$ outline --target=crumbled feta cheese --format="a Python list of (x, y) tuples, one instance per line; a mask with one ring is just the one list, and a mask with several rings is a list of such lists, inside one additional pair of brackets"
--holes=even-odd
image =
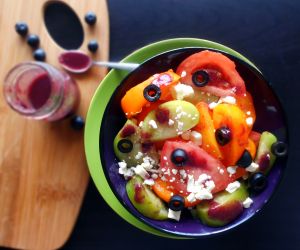
[(122, 162), (118, 162), (119, 168), (126, 168), (127, 167), (127, 163), (124, 161), (120, 161)]
[(210, 181), (206, 181), (205, 184), (206, 188), (208, 191), (212, 191), (215, 187), (215, 184), (213, 180), (208, 180)]
[(173, 219), (177, 221), (181, 220), (180, 219), (181, 213), (181, 211), (176, 211), (169, 209), (168, 212), (168, 218)]
[(191, 131), (189, 130), (184, 132), (183, 132), (181, 136), (182, 138), (182, 139), (186, 140), (190, 140)]
[(144, 168), (142, 165), (137, 165), (136, 167), (132, 168), (135, 173), (136, 174), (140, 176), (144, 179), (148, 179), (150, 177), (148, 173)]
[(163, 177), (162, 175), (161, 180), (163, 181), (167, 181), (167, 180), (164, 175)]
[(228, 96), (220, 98), (220, 101), (218, 102), (222, 103), (235, 104), (236, 103), (236, 99), (232, 96)]
[(140, 127), (144, 126), (143, 125), (143, 121), (140, 121), (139, 126)]
[(139, 160), (140, 159), (142, 158), (143, 154), (142, 152), (138, 152), (136, 156), (135, 155), (135, 159)]
[(227, 172), (231, 175), (236, 173), (237, 166), (231, 166), (227, 167)]
[(197, 145), (201, 145), (202, 143), (202, 134), (196, 131), (192, 131), (191, 134), (191, 141), (193, 142)]
[(247, 197), (246, 200), (243, 201), (243, 206), (244, 208), (248, 208), (252, 205), (253, 201), (250, 197)]
[(157, 129), (158, 128), (156, 122), (154, 120), (150, 120), (148, 123), (153, 129)]
[(187, 197), (187, 201), (191, 203), (192, 202), (196, 201), (195, 194), (194, 193), (190, 193)]
[(127, 168), (127, 166), (126, 162), (123, 161), (118, 163), (119, 167), (118, 173), (124, 176), (125, 179), (127, 179), (132, 176), (134, 175), (134, 171), (130, 168)]
[(220, 103), (215, 102), (212, 102), (208, 105), (209, 109), (213, 109)]
[(181, 131), (183, 130), (184, 123), (179, 121), (178, 122), (178, 130)]
[(188, 175), (187, 187), (187, 191), (189, 192), (193, 192), (194, 190), (194, 176), (192, 175)]
[(154, 174), (151, 175), (152, 179), (157, 179), (158, 177), (158, 175), (154, 173)]
[(189, 97), (194, 95), (194, 89), (189, 85), (178, 83), (177, 85), (172, 88), (172, 95), (175, 99), (179, 100), (183, 100), (185, 97)]
[(167, 161), (168, 160), (167, 156), (163, 156), (163, 160)]
[(182, 168), (179, 172), (181, 177), (183, 180), (187, 178), (187, 174), (185, 170), (183, 169)]
[(251, 114), (251, 111), (247, 111), (246, 114), (249, 115)]
[(154, 185), (154, 180), (150, 178), (149, 179), (145, 179), (143, 183), (143, 184), (151, 186)]
[(225, 190), (230, 193), (232, 193), (236, 191), (240, 186), (240, 182), (238, 181), (234, 181), (236, 182), (229, 183)]
[(176, 169), (172, 169), (171, 171), (175, 176), (178, 172), (178, 170)]
[(168, 124), (170, 126), (174, 125), (174, 121), (171, 119), (169, 119)]
[(251, 172), (255, 172), (259, 167), (259, 165), (257, 163), (253, 162), (246, 168), (246, 171)]
[(223, 175), (224, 174), (224, 170), (223, 169), (219, 169), (219, 173)]
[(198, 191), (195, 195), (196, 199), (203, 200), (208, 200), (213, 198), (213, 196), (211, 192), (209, 190), (205, 189), (202, 189)]
[(181, 77), (185, 77), (187, 75), (186, 71), (182, 71), (181, 76)]
[(248, 117), (247, 119), (246, 117), (246, 121), (247, 125), (251, 126), (253, 123), (253, 118), (252, 117)]
[(204, 183), (205, 181), (210, 179), (211, 177), (208, 175), (204, 173), (205, 174), (201, 174), (198, 178), (198, 182), (200, 183)]
[(164, 174), (165, 175), (171, 176), (169, 175), (171, 175), (170, 170), (169, 168)]

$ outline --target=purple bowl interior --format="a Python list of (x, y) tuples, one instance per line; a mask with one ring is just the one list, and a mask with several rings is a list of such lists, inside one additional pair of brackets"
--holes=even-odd
[[(135, 216), (150, 226), (161, 231), (183, 236), (198, 237), (222, 232), (232, 228), (247, 220), (260, 210), (269, 199), (280, 181), (282, 174), (286, 164), (286, 160), (277, 161), (268, 176), (268, 185), (266, 189), (258, 195), (251, 197), (254, 201), (253, 205), (249, 208), (244, 210), (243, 214), (237, 219), (231, 223), (223, 227), (210, 227), (203, 225), (200, 221), (193, 219), (188, 211), (183, 213), (180, 222), (175, 222), (171, 220), (162, 221), (158, 221), (147, 218), (142, 215), (133, 207), (128, 198), (125, 189), (126, 182), (122, 176), (118, 174), (118, 161), (115, 156), (113, 150), (113, 142), (114, 138), (126, 121), (126, 119), (120, 107), (120, 100), (128, 89), (152, 75), (156, 73), (165, 71), (172, 68), (174, 71), (182, 60), (194, 53), (205, 49), (202, 48), (183, 48), (163, 53), (148, 60), (142, 64), (142, 66), (129, 74), (115, 91), (111, 98), (104, 115), (101, 126), (100, 140), (102, 152), (100, 152), (102, 164), (105, 173), (112, 190), (121, 203)], [(247, 90), (253, 96), (257, 118), (254, 126), (254, 130), (260, 132), (269, 131), (275, 134), (279, 140), (287, 142), (287, 130), (284, 112), (277, 97), (269, 85), (260, 72), (243, 61), (237, 58), (222, 52), (236, 63), (237, 70), (245, 81)]]

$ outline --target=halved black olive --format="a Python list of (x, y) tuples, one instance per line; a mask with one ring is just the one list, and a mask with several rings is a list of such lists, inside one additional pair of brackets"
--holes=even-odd
[(264, 190), (267, 185), (267, 180), (266, 176), (262, 173), (260, 172), (256, 172), (258, 173), (254, 173), (249, 179), (249, 181), (250, 189), (255, 192), (258, 193)]
[(288, 151), (287, 144), (281, 141), (276, 141), (278, 142), (273, 143), (271, 147), (271, 150), (274, 155), (278, 157), (282, 157), (286, 156)]
[(244, 150), (244, 151), (242, 155), (238, 161), (237, 161), (236, 165), (240, 167), (246, 168), (251, 164), (253, 160), (251, 155), (249, 151), (248, 150)]
[(118, 142), (117, 146), (120, 152), (124, 153), (128, 153), (132, 151), (133, 148), (133, 144), (130, 140), (126, 139), (122, 139)]
[(171, 161), (177, 166), (178, 166), (182, 167), (188, 159), (188, 156), (185, 150), (181, 149), (176, 149), (172, 152), (171, 157)]
[(184, 198), (182, 196), (178, 195), (173, 195), (170, 200), (168, 205), (171, 210), (175, 211), (179, 211), (183, 210), (184, 206)]
[(210, 78), (207, 72), (203, 70), (199, 70), (195, 72), (194, 72), (192, 76), (192, 80), (195, 86), (199, 87), (203, 87), (207, 85), (210, 79)]
[(215, 132), (215, 136), (217, 141), (219, 145), (223, 146), (230, 142), (231, 138), (231, 132), (229, 128), (224, 126), (225, 127), (218, 128)]
[(161, 95), (161, 91), (159, 87), (153, 84), (151, 84), (146, 87), (145, 88), (143, 92), (143, 94), (146, 100), (150, 102), (154, 102), (158, 100), (159, 100), (159, 99)]

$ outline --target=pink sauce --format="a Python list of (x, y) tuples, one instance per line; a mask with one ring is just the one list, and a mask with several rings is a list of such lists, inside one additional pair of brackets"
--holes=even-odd
[(81, 52), (77, 51), (68, 51), (61, 54), (60, 53), (59, 60), (60, 64), (64, 67), (71, 71), (71, 70), (78, 71), (85, 70), (90, 67), (91, 61), (91, 60), (89, 56)]
[(35, 109), (38, 109), (42, 107), (47, 101), (50, 96), (51, 92), (51, 81), (47, 73), (42, 73), (44, 74), (39, 75), (34, 79), (30, 85), (28, 92), (28, 98), (30, 102)]

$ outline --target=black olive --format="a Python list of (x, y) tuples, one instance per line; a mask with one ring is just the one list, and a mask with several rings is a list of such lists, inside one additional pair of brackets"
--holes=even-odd
[(99, 46), (97, 41), (95, 40), (91, 40), (88, 44), (88, 48), (90, 52), (96, 52), (97, 51)]
[(287, 144), (281, 141), (276, 141), (278, 142), (273, 143), (271, 147), (271, 150), (274, 155), (278, 157), (282, 157), (286, 156), (288, 151)]
[(29, 46), (34, 47), (32, 48), (38, 47), (38, 46), (40, 42), (40, 40), (38, 36), (34, 34), (30, 34), (27, 38), (27, 42)]
[(179, 211), (183, 210), (184, 206), (184, 198), (182, 196), (178, 195), (173, 195), (170, 200), (168, 204), (169, 208), (174, 211)]
[(159, 100), (159, 99), (161, 95), (161, 91), (159, 87), (153, 84), (152, 84), (148, 85), (148, 86), (144, 88), (143, 94), (145, 99), (150, 102), (154, 102), (158, 100)]
[(267, 185), (267, 180), (266, 176), (262, 173), (260, 172), (256, 172), (258, 173), (254, 173), (251, 177), (250, 175), (249, 181), (250, 189), (255, 192), (258, 193), (264, 190)]
[(186, 162), (188, 160), (188, 156), (185, 150), (181, 149), (176, 149), (172, 152), (171, 157), (171, 161), (177, 166), (178, 166), (182, 167)]
[(96, 14), (94, 12), (90, 11), (85, 15), (85, 20), (87, 24), (92, 25), (94, 25), (96, 23), (97, 19)]
[(33, 56), (35, 60), (40, 61), (44, 61), (46, 57), (46, 54), (44, 50), (40, 48), (38, 49), (37, 49), (33, 52)]
[(128, 153), (132, 151), (133, 148), (133, 144), (130, 140), (126, 139), (122, 139), (118, 142), (117, 146), (120, 152), (124, 153)]
[(76, 115), (72, 117), (71, 120), (71, 127), (75, 130), (80, 130), (84, 127), (85, 123), (83, 118), (80, 116)]
[(244, 150), (243, 154), (242, 155), (238, 161), (237, 161), (236, 165), (238, 165), (240, 167), (246, 168), (251, 164), (253, 160), (251, 155), (248, 150)]
[(24, 22), (18, 22), (17, 24), (16, 22), (15, 28), (16, 32), (21, 36), (23, 36), (27, 35), (28, 31), (28, 25)]
[(199, 70), (195, 72), (194, 72), (192, 76), (192, 80), (195, 86), (196, 85), (198, 87), (203, 87), (207, 85), (210, 79), (210, 78), (207, 72), (203, 70)]
[(231, 132), (229, 128), (224, 126), (225, 127), (218, 128), (215, 132), (215, 137), (219, 145), (223, 146), (230, 142), (231, 138)]

